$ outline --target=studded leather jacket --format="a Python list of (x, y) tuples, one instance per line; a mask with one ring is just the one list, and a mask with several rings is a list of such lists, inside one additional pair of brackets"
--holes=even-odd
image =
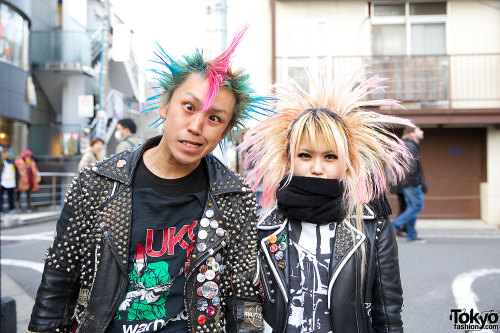
[[(389, 218), (377, 218), (372, 210), (366, 207), (364, 218), (365, 226), (364, 232), (359, 231), (346, 220), (337, 225), (335, 233), (335, 245), (332, 251), (329, 268), (328, 301), (331, 326), (334, 333), (403, 332), (401, 314), (403, 300), (399, 269), (397, 245)], [(260, 220), (258, 230), (260, 247), (261, 285), (264, 300), (263, 313), (265, 326), (270, 326), (273, 332), (285, 332), (289, 315), (288, 311), (290, 274), (288, 247), (278, 257), (271, 246), (284, 240), (288, 240), (288, 221), (275, 210)], [(360, 260), (361, 260), (360, 249), (364, 244), (366, 251), (366, 263), (363, 280), (361, 279)]]
[[(68, 192), (58, 221), (54, 242), (48, 251), (45, 266), (28, 329), (31, 332), (81, 332), (96, 333), (105, 332), (116, 313), (127, 287), (128, 277), (129, 240), (131, 227), (132, 203), (132, 179), (139, 161), (146, 147), (157, 145), (161, 137), (157, 137), (132, 150), (130, 149), (83, 170), (73, 181)], [(200, 224), (196, 244), (192, 249), (185, 287), (185, 304), (190, 332), (246, 332), (262, 330), (261, 300), (258, 286), (256, 212), (255, 197), (242, 180), (214, 157), (205, 157), (201, 162), (207, 164), (210, 183), (203, 217), (218, 221), (218, 230)], [(225, 269), (220, 282), (211, 282), (209, 293), (200, 293), (204, 285), (196, 279), (201, 265), (211, 256), (220, 257)], [(219, 296), (220, 302), (212, 302), (216, 312), (208, 314), (197, 309), (197, 303), (200, 298), (206, 298), (210, 306), (213, 296)]]

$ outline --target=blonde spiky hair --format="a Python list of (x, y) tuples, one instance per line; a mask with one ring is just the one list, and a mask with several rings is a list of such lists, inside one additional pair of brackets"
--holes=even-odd
[(276, 86), (276, 100), (274, 104), (275, 115), (265, 119), (250, 130), (240, 146), (240, 150), (248, 150), (245, 162), (246, 166), (253, 166), (247, 180), (254, 185), (254, 191), (259, 184), (263, 183), (263, 194), (260, 204), (267, 210), (271, 210), (276, 202), (276, 192), (282, 179), (288, 175), (288, 182), (293, 174), (294, 154), (303, 136), (307, 139), (314, 149), (317, 135), (322, 136), (331, 150), (336, 151), (340, 162), (347, 170), (343, 178), (349, 216), (363, 204), (368, 203), (382, 195), (386, 187), (386, 171), (392, 179), (401, 179), (407, 169), (411, 156), (404, 144), (388, 127), (395, 125), (415, 127), (409, 120), (366, 110), (370, 106), (400, 106), (398, 101), (388, 99), (378, 100), (366, 100), (367, 96), (375, 91), (384, 89), (380, 84), (384, 79), (375, 76), (365, 79), (362, 69), (355, 73), (349, 81), (342, 85), (340, 80), (328, 81), (324, 75), (316, 80), (310, 77), (313, 93), (309, 94), (295, 84), (291, 89)]

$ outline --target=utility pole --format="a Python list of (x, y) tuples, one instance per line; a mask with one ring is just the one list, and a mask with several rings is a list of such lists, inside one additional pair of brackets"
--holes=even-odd
[(110, 36), (110, 5), (109, 0), (104, 0), (104, 9), (102, 33), (102, 38), (101, 65), (99, 85), (99, 109), (97, 113), (96, 137), (104, 138), (106, 133), (107, 116), (106, 107), (106, 100), (109, 83), (109, 56), (108, 56)]

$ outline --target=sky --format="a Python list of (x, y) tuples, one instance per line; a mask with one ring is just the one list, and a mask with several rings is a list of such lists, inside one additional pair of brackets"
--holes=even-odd
[(204, 0), (144, 0), (140, 1), (132, 0), (111, 0), (113, 11), (117, 13), (127, 24), (129, 24), (134, 32), (133, 37), (133, 43), (134, 53), (144, 66), (148, 66), (148, 60), (154, 59), (153, 51), (156, 47), (155, 40), (173, 57), (177, 57), (183, 54), (191, 54), (196, 47), (203, 47), (206, 28), (206, 8), (208, 1)]

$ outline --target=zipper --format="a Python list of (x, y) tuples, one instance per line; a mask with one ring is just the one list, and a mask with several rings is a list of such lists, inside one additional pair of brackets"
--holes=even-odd
[[(263, 266), (262, 269), (262, 280), (264, 280), (263, 286), (265, 290), (265, 293), (268, 299), (273, 303), (275, 302), (275, 299), (271, 298), (271, 294), (269, 289), (267, 277), (265, 275), (265, 270)], [(259, 262), (259, 265), (263, 265), (263, 262)]]

